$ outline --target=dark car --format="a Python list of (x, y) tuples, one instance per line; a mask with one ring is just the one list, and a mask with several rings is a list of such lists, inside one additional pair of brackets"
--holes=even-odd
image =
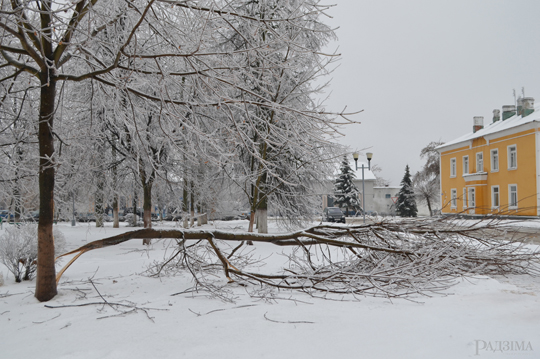
[(32, 211), (28, 212), (21, 216), (21, 219), (25, 221), (32, 222), (38, 222), (39, 220), (39, 211), (35, 210), (37, 211)]
[(0, 219), (1, 217), (3, 221), (7, 221), (15, 219), (13, 213), (9, 213), (9, 211), (7, 210), (0, 210)]
[(340, 222), (345, 223), (345, 216), (341, 209), (337, 207), (328, 207), (324, 209), (323, 213), (322, 220), (326, 222)]
[(76, 216), (78, 222), (94, 222), (96, 221), (96, 217), (94, 213), (77, 213)]

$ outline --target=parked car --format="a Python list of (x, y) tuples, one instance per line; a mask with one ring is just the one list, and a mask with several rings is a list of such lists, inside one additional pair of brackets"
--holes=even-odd
[(167, 213), (164, 217), (163, 220), (168, 221), (178, 221), (182, 219), (182, 214), (175, 210), (175, 211)]
[(8, 210), (0, 210), (0, 218), (2, 218), (2, 221), (6, 221), (11, 220), (15, 217), (14, 216), (11, 212), (11, 215)]
[(95, 214), (93, 213), (77, 213), (76, 216), (78, 222), (95, 222), (96, 220)]
[(322, 221), (327, 222), (340, 222), (345, 223), (345, 216), (341, 209), (337, 207), (326, 207), (323, 212)]
[(238, 220), (242, 220), (249, 219), (249, 211), (245, 210), (246, 211), (238, 210), (231, 210), (229, 211), (215, 212), (212, 216), (213, 219), (225, 221)]
[(37, 211), (32, 211), (28, 212), (22, 216), (22, 220), (32, 222), (37, 222), (39, 219), (39, 211), (35, 210)]
[[(124, 217), (124, 221), (130, 223), (134, 220), (133, 219), (134, 214), (132, 213), (127, 213)], [(138, 216), (137, 217), (135, 214), (137, 223), (142, 223), (142, 217)]]

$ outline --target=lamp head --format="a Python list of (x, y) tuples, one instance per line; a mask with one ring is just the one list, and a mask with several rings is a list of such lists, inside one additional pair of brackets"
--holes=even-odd
[(354, 152), (353, 155), (354, 160), (357, 161), (359, 157), (359, 153), (358, 152)]
[(373, 156), (373, 153), (369, 152), (365, 154), (367, 155), (366, 156), (368, 160), (368, 169), (371, 170), (370, 167), (370, 162)]

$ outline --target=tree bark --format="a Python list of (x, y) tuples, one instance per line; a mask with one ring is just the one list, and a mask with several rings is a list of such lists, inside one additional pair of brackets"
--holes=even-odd
[(47, 301), (53, 298), (57, 294), (55, 264), (54, 240), (53, 235), (54, 200), (55, 171), (53, 159), (54, 151), (53, 123), (55, 108), (56, 82), (52, 68), (47, 71), (43, 71), (40, 79), (41, 85), (38, 136), (40, 161), (39, 159), (39, 166), (40, 213), (38, 225), (38, 255), (35, 297), (40, 301)]
[(152, 204), (151, 199), (152, 187), (152, 183), (144, 183), (143, 186), (143, 220), (144, 228), (152, 228), (151, 215)]
[(118, 176), (118, 171), (116, 163), (116, 150), (114, 146), (112, 148), (112, 153), (113, 161), (115, 164), (113, 168), (112, 167), (113, 187), (114, 192), (113, 199), (113, 205), (112, 203), (113, 211), (113, 228), (119, 228), (119, 197), (117, 192)]
[(135, 186), (133, 195), (132, 204), (133, 210), (133, 214), (131, 223), (133, 227), (136, 227), (137, 225), (137, 211), (138, 199), (136, 186)]
[(193, 227), (194, 225), (194, 215), (195, 211), (194, 202), (194, 188), (193, 181), (191, 181), (190, 184), (190, 226)]
[[(22, 208), (23, 206), (20, 187), (21, 186), (19, 176), (19, 167), (17, 167), (15, 171), (15, 176), (16, 180), (14, 184), (13, 194), (14, 210), (14, 222), (17, 223), (21, 221)], [(23, 156), (23, 151), (20, 146), (17, 146), (16, 151), (16, 159), (17, 157), (16, 163), (21, 163)]]
[[(182, 209), (182, 215), (183, 225), (184, 229), (189, 227), (188, 216), (188, 194), (189, 196), (188, 189), (188, 182), (186, 178), (184, 178), (183, 181), (183, 188)], [(184, 171), (184, 176), (186, 175)]]
[[(144, 168), (144, 164), (140, 162), (139, 170), (139, 174), (141, 182), (143, 189), (143, 222), (144, 228), (151, 228), (152, 226), (151, 218), (152, 202), (152, 188), (155, 175), (155, 172), (152, 171), (148, 177)], [(143, 245), (151, 245), (151, 239), (143, 239)]]
[(97, 178), (97, 188), (95, 194), (95, 202), (94, 207), (96, 219), (96, 227), (104, 227), (104, 194), (105, 180), (103, 172), (100, 171), (96, 174)]
[(430, 201), (429, 196), (426, 196), (427, 205), (429, 210), (430, 216), (433, 216), (433, 214)]
[[(152, 205), (151, 198), (152, 186), (152, 182), (143, 183), (143, 218), (144, 228), (152, 228), (151, 215), (151, 211)], [(143, 245), (151, 245), (151, 239), (143, 239)]]
[(257, 211), (257, 225), (258, 233), (268, 233), (268, 227), (267, 212), (267, 208), (265, 208), (260, 207)]
[(259, 192), (259, 204), (257, 208), (257, 225), (258, 233), (268, 233), (267, 214), (268, 202), (268, 198), (265, 192), (264, 188), (266, 188), (267, 174), (265, 171), (262, 175), (261, 184), (262, 189)]

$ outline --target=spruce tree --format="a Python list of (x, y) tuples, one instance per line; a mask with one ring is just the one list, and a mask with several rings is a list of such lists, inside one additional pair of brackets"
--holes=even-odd
[(334, 204), (341, 208), (346, 208), (348, 213), (350, 208), (357, 212), (361, 207), (358, 198), (358, 190), (353, 181), (356, 176), (349, 164), (346, 155), (344, 157), (340, 167), (341, 172), (337, 178), (334, 185), (335, 197)]
[(401, 182), (401, 189), (400, 189), (396, 206), (396, 211), (399, 216), (404, 217), (417, 217), (417, 208), (412, 183), (411, 177), (408, 164), (405, 170), (405, 174)]

